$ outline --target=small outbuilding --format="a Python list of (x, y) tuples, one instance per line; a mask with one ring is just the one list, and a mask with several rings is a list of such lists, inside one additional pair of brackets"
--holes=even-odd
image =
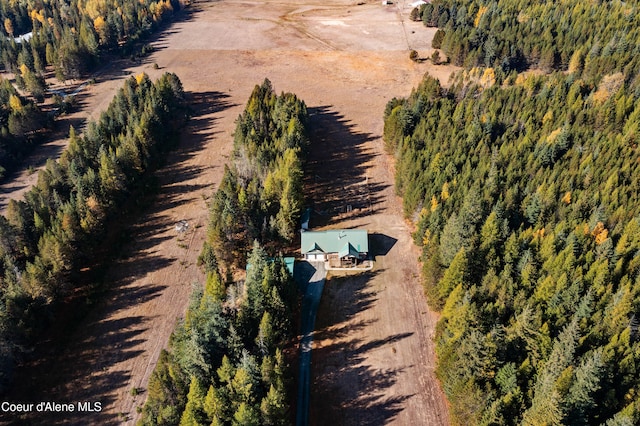
[(351, 229), (345, 230), (308, 231), (301, 234), (301, 253), (307, 261), (328, 261), (334, 266), (351, 266), (366, 258), (369, 250), (368, 245), (368, 235), (366, 230), (356, 230)]

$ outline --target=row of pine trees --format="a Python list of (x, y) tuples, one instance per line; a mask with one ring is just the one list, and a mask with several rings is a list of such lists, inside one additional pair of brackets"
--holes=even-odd
[(269, 80), (265, 80), (261, 85), (257, 85), (249, 98), (245, 111), (238, 117), (234, 137), (233, 165), (226, 168), (221, 184), (212, 202), (212, 214), (215, 219), (210, 224), (208, 243), (223, 267), (237, 266), (242, 267), (248, 250), (254, 240), (286, 243), (291, 242), (297, 229), (303, 198), (303, 167), (308, 146), (306, 131), (308, 116), (306, 105), (291, 93), (276, 94)]
[(84, 134), (79, 137), (71, 128), (69, 145), (58, 161), (49, 160), (45, 169), (39, 172), (37, 184), (25, 194), (24, 201), (10, 200), (5, 216), (0, 216), (0, 384), (3, 391), (9, 383), (15, 363), (21, 361), (32, 349), (42, 330), (56, 323), (56, 313), (69, 296), (85, 294), (90, 299), (92, 290), (83, 277), (89, 271), (99, 268), (103, 258), (109, 256), (109, 241), (123, 229), (122, 221), (128, 205), (134, 207), (136, 197), (147, 188), (149, 174), (162, 160), (163, 155), (174, 143), (186, 118), (185, 100), (181, 82), (175, 74), (165, 74), (154, 84), (145, 73), (127, 80), (98, 121), (89, 123)]
[[(297, 298), (296, 286), (281, 257), (270, 257), (264, 245), (272, 254), (290, 242), (299, 219), (302, 199), (302, 169), (307, 142), (306, 131), (307, 113), (305, 104), (290, 93), (276, 95), (269, 81), (265, 80), (262, 85), (256, 86), (236, 124), (233, 160), (212, 200), (208, 235), (200, 259), (207, 276), (205, 288), (195, 290), (184, 320), (178, 325), (171, 338), (168, 351), (163, 351), (148, 385), (148, 399), (142, 410), (141, 425), (285, 425), (291, 423), (290, 399), (291, 375), (283, 349), (291, 346)], [(247, 271), (245, 280), (233, 280), (232, 269), (246, 266)]]

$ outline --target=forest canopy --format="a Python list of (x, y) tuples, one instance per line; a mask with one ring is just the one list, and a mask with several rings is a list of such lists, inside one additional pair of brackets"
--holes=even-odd
[(611, 426), (640, 424), (638, 315), (640, 311), (640, 223), (638, 127), (640, 120), (640, 27), (637, 1), (583, 2), (577, 0), (532, 2), (508, 0), (483, 1), (435, 0), (412, 13), (428, 26), (438, 26), (433, 48), (442, 48), (451, 62), (468, 68), (453, 77), (447, 89), (428, 75), (407, 99), (392, 99), (385, 111), (384, 141), (396, 158), (396, 188), (403, 197), (404, 213), (416, 223), (414, 238), (423, 251), (424, 287), (430, 304), (442, 313), (437, 329), (438, 374), (450, 403), (453, 421), (460, 425), (521, 424), (525, 425), (596, 424)]
[(640, 345), (637, 316), (640, 312), (640, 222), (638, 128), (640, 121), (640, 92), (619, 73), (604, 77), (599, 86), (591, 86), (575, 75), (557, 74), (550, 76), (520, 76), (509, 85), (485, 88), (459, 79), (447, 90), (430, 76), (406, 99), (392, 99), (385, 112), (385, 138), (388, 149), (397, 156), (396, 188), (403, 196), (405, 214), (416, 221), (415, 241), (423, 248), (425, 290), (432, 305), (443, 312), (437, 328), (438, 376), (442, 382), (457, 424), (637, 424), (640, 420), (639, 380)]
[(586, 81), (591, 82), (608, 73), (622, 72), (627, 79), (634, 78), (640, 70), (640, 15), (638, 0), (622, 1), (618, 0), (587, 2), (579, 0), (555, 1), (496, 0), (435, 0), (420, 7), (419, 16), (427, 26), (437, 27), (441, 30), (434, 40), (436, 49), (441, 47), (454, 65), (493, 67), (507, 73), (511, 71), (538, 68), (544, 71), (558, 70), (581, 71)]

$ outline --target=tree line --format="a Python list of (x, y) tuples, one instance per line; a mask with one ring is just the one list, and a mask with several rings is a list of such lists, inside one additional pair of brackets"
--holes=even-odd
[(423, 248), (424, 287), (430, 304), (442, 314), (437, 326), (437, 374), (450, 401), (453, 421), (457, 424), (517, 424), (532, 425), (581, 424), (628, 425), (640, 423), (639, 375), (640, 341), (638, 331), (640, 304), (640, 195), (637, 133), (640, 116), (640, 92), (637, 79), (629, 79), (615, 67), (595, 85), (581, 78), (580, 73), (556, 73), (549, 76), (523, 75), (486, 88), (459, 76), (447, 90), (429, 76), (408, 98), (391, 100), (385, 111), (384, 137), (388, 148), (397, 158), (396, 186), (403, 199), (404, 213), (416, 222), (415, 242)]
[[(62, 81), (78, 78), (96, 65), (101, 54), (108, 51), (123, 49), (154, 31), (162, 21), (170, 17), (181, 8), (180, 0), (143, 0), (139, 1), (109, 0), (104, 1), (96, 0), (83, 1), (75, 0), (51, 0), (37, 2), (15, 1), (0, 3), (0, 18), (3, 23), (0, 40), (0, 51), (5, 71), (14, 73), (19, 87), (27, 89), (37, 100), (43, 96), (45, 88), (43, 75), (47, 66), (53, 66), (57, 77)], [(15, 39), (28, 32), (32, 33), (30, 38)]]
[[(141, 425), (283, 425), (292, 423), (289, 405), (291, 376), (282, 348), (291, 344), (294, 334), (292, 317), (297, 303), (296, 285), (281, 258), (268, 256), (267, 251), (275, 252), (290, 240), (299, 220), (302, 195), (302, 164), (307, 143), (306, 132), (307, 114), (305, 104), (290, 93), (276, 95), (269, 81), (265, 80), (262, 85), (256, 86), (236, 123), (233, 160), (212, 200), (208, 233), (200, 258), (207, 276), (204, 288), (196, 287), (184, 320), (179, 323), (170, 340), (168, 351), (163, 351), (148, 384), (148, 399), (142, 410)], [(246, 279), (234, 281), (229, 271), (235, 266), (243, 266), (247, 265)]]
[(9, 382), (15, 362), (19, 362), (30, 349), (43, 329), (55, 321), (56, 310), (72, 295), (91, 295), (91, 290), (83, 280), (83, 271), (96, 269), (109, 251), (109, 240), (122, 229), (122, 215), (135, 196), (146, 189), (145, 176), (157, 166), (165, 151), (171, 146), (186, 118), (182, 85), (176, 74), (167, 73), (154, 83), (144, 74), (129, 78), (97, 122), (91, 122), (81, 137), (71, 128), (68, 147), (58, 161), (48, 160), (45, 169), (39, 172), (38, 183), (24, 195), (24, 201), (10, 200), (5, 216), (0, 216), (0, 382), (3, 391)]
[[(60, 81), (79, 78), (94, 68), (105, 53), (116, 51), (125, 52), (137, 41), (147, 36), (182, 7), (180, 0), (146, 0), (138, 1), (110, 0), (106, 1), (96, 0), (85, 1), (50, 0), (46, 1), (0, 1), (0, 66), (15, 76), (15, 86), (24, 93), (30, 95), (31, 100), (23, 97), (13, 88), (8, 80), (0, 82), (0, 179), (16, 165), (33, 147), (53, 124), (52, 116), (47, 117), (33, 101), (40, 103), (44, 101), (47, 90), (45, 75), (48, 67), (52, 68)], [(58, 112), (64, 112), (70, 104), (68, 99), (56, 99)], [(20, 37), (28, 33), (31, 37)]]
[(308, 141), (306, 134), (307, 112), (305, 104), (292, 93), (276, 95), (269, 80), (265, 80), (262, 85), (256, 86), (243, 113), (238, 117), (234, 138), (233, 165), (226, 168), (220, 187), (212, 202), (212, 220), (210, 224), (208, 243), (223, 266), (243, 266), (246, 252), (253, 240), (291, 242), (297, 229), (302, 203), (303, 164), (306, 156)]
[(622, 72), (626, 78), (635, 77), (640, 69), (640, 15), (638, 0), (624, 1), (585, 2), (578, 0), (533, 2), (525, 0), (495, 0), (489, 1), (471, 0), (435, 0), (422, 6), (411, 14), (413, 18), (422, 20), (426, 26), (440, 28), (433, 41), (433, 48), (442, 48), (453, 64), (467, 67), (482, 66), (495, 68), (507, 74), (511, 71), (538, 68), (544, 71), (558, 70), (583, 71), (585, 80), (590, 82), (607, 73)]
[(0, 180), (13, 169), (15, 164), (20, 160), (41, 137), (43, 132), (50, 126), (50, 119), (38, 107), (33, 101), (20, 95), (10, 81), (5, 79), (0, 79)]

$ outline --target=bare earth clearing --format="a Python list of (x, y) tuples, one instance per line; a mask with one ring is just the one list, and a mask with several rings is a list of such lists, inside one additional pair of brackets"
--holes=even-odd
[[(108, 274), (113, 286), (106, 300), (70, 338), (68, 348), (50, 364), (35, 366), (26, 393), (31, 401), (102, 401), (103, 411), (98, 414), (77, 413), (56, 419), (61, 422), (77, 424), (133, 424), (137, 418), (136, 407), (144, 403), (146, 392), (134, 397), (130, 392), (133, 387), (145, 388), (161, 349), (165, 347), (176, 320), (184, 314), (193, 281), (203, 280), (195, 262), (206, 233), (207, 210), (205, 201), (219, 181), (231, 150), (234, 122), (255, 85), (269, 77), (277, 91), (291, 91), (306, 101), (312, 115), (313, 143), (308, 186), (315, 209), (328, 212), (321, 224), (337, 227), (365, 227), (378, 235), (372, 237), (377, 263), (371, 274), (351, 278), (329, 277), (320, 309), (312, 364), (311, 423), (316, 424), (448, 424), (448, 407), (433, 372), (434, 356), (432, 340), (436, 318), (428, 311), (419, 282), (418, 258), (393, 190), (393, 173), (390, 159), (383, 153), (382, 116), (386, 102), (395, 96), (406, 96), (427, 70), (445, 82), (454, 68), (412, 63), (407, 56), (411, 47), (427, 58), (433, 32), (407, 19), (412, 7), (402, 2), (384, 7), (377, 1), (357, 6), (356, 1), (332, 0), (325, 2), (254, 2), (235, 0), (197, 4), (153, 43), (158, 49), (144, 64), (103, 75), (84, 94), (85, 115), (95, 117), (105, 108), (124, 76), (145, 71), (154, 79), (165, 71), (176, 72), (190, 96), (195, 115), (178, 150), (171, 154), (166, 168), (158, 173), (162, 188), (156, 201), (139, 222), (131, 227), (131, 244), (124, 248), (125, 256)], [(188, 232), (178, 235), (173, 225), (184, 218), (191, 223)], [(337, 217), (334, 213), (348, 203), (354, 206), (350, 217)], [(48, 424), (53, 418), (44, 416), (37, 421)], [(17, 181), (15, 188), (28, 185)]]

